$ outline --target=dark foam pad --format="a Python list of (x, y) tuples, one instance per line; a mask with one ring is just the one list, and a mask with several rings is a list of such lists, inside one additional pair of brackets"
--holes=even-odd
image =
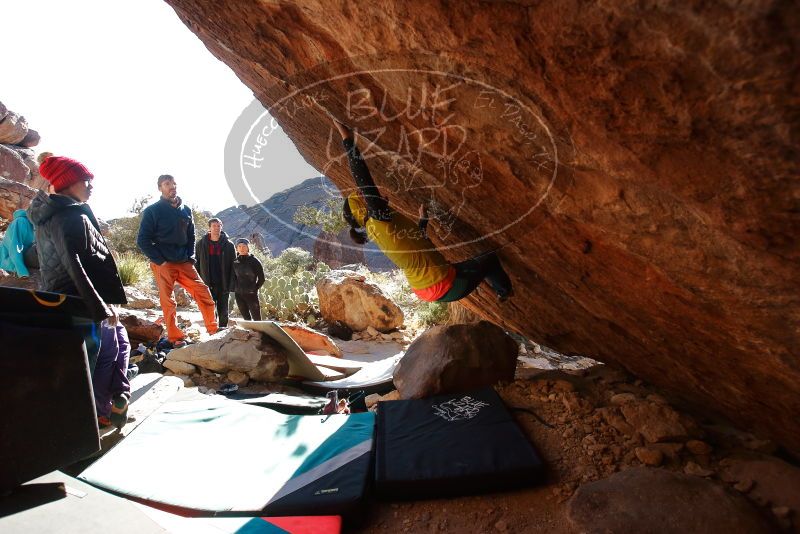
[(83, 337), (73, 328), (73, 317), (83, 308), (81, 299), (12, 288), (0, 288), (0, 394), (0, 405), (5, 410), (0, 425), (0, 492), (87, 457), (100, 449), (100, 445), (86, 352)]
[(464, 394), (446, 395), (423, 399), (379, 402), (377, 412), (376, 453), (375, 478), (377, 491), (380, 495), (399, 498), (434, 497), (510, 489), (537, 483), (543, 479), (543, 465), (538, 455), (493, 389), (487, 388)]

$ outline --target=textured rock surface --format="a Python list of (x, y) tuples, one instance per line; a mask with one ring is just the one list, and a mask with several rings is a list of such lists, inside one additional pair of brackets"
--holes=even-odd
[(188, 293), (181, 285), (175, 284), (173, 289), (173, 293), (176, 303), (177, 307), (191, 307), (193, 304), (191, 297)]
[(0, 143), (11, 144), (18, 144), (24, 140), (29, 130), (28, 124), (25, 118), (11, 111), (9, 111), (0, 123)]
[(331, 323), (338, 321), (346, 325), (353, 331), (362, 331), (372, 327), (381, 332), (387, 332), (403, 325), (404, 317), (402, 310), (382, 292), (381, 288), (376, 285), (366, 281), (364, 276), (352, 271), (336, 270), (331, 272), (315, 284), (318, 293), (320, 311), (325, 320)]
[(576, 531), (589, 534), (633, 532), (661, 533), (690, 532), (698, 534), (728, 532), (769, 533), (776, 531), (746, 499), (727, 490), (719, 484), (695, 477), (678, 474), (663, 470), (646, 468), (632, 468), (616, 474), (607, 479), (587, 484), (579, 488), (568, 505), (568, 515)]
[[(352, 182), (342, 161), (329, 165), (330, 114), (348, 120), (348, 92), (367, 90), (375, 107), (386, 101), (383, 114), (362, 114), (357, 126), (374, 144), (369, 166), (393, 206), (411, 214), (432, 195), (424, 186), (437, 184), (443, 158), (423, 157), (414, 168), (418, 187), (398, 187), (391, 171), (405, 140), (413, 151), (454, 124), (460, 127), (459, 162), (484, 170), (481, 183), (454, 182), (435, 189), (435, 200), (453, 224), (450, 232), (431, 234), (450, 262), (496, 247), (516, 286), (516, 298), (500, 305), (489, 291), (479, 290), (466, 301), (473, 310), (564, 353), (577, 353), (619, 365), (707, 409), (723, 412), (800, 450), (800, 369), (796, 356), (800, 271), (796, 244), (798, 155), (796, 109), (798, 4), (775, 0), (741, 5), (669, 1), (651, 5), (615, 1), (592, 4), (506, 2), (496, 3), (324, 1), (167, 0), (193, 32), (256, 93), (308, 161), (344, 189)], [(485, 96), (477, 84), (464, 84), (438, 110), (420, 110), (421, 82), (437, 85), (433, 70), (461, 75), (492, 86)], [(316, 105), (305, 105), (310, 91), (294, 91), (314, 85)], [(371, 73), (336, 78), (342, 74), (365, 70)]]
[(180, 361), (220, 373), (235, 371), (245, 373), (251, 378), (258, 381), (275, 381), (285, 378), (288, 373), (288, 362), (285, 355), (270, 345), (263, 344), (260, 333), (236, 327), (223, 330), (212, 336), (208, 340), (170, 351), (167, 359)]
[(181, 375), (190, 376), (197, 372), (197, 368), (192, 364), (177, 360), (166, 359), (163, 363), (163, 367), (171, 371), (177, 375)]
[(726, 459), (721, 478), (727, 482), (734, 484), (737, 489), (747, 493), (750, 498), (761, 505), (775, 507), (787, 507), (794, 516), (795, 532), (800, 532), (800, 469), (777, 458), (766, 455), (750, 457), (737, 457)]
[(118, 312), (120, 320), (126, 329), (132, 342), (143, 342), (147, 344), (158, 341), (163, 333), (164, 329), (162, 325), (149, 318), (146, 314), (138, 311), (126, 310)]
[(0, 177), (0, 217), (9, 220), (13, 220), (13, 212), (17, 209), (23, 209), (27, 207), (36, 194), (35, 190), (22, 183)]
[(463, 392), (503, 381), (513, 380), (518, 352), (518, 344), (499, 327), (487, 321), (481, 321), (477, 323), (446, 326), (436, 326), (427, 330), (409, 345), (394, 374), (394, 384), (403, 399), (421, 398), (439, 394)]
[(157, 307), (158, 305), (157, 301), (136, 287), (130, 286), (125, 286), (124, 288), (127, 301), (126, 308), (133, 309), (152, 309)]
[(25, 163), (21, 155), (9, 145), (0, 144), (0, 176), (6, 179), (22, 183), (29, 182), (30, 170)]
[(342, 351), (330, 337), (299, 323), (281, 323), (281, 327), (285, 330), (303, 350), (307, 352), (316, 351), (324, 351), (328, 354), (341, 358), (343, 355)]
[(647, 442), (652, 443), (685, 440), (690, 434), (691, 425), (682, 419), (679, 414), (668, 406), (652, 402), (644, 401), (642, 402), (630, 402), (622, 404), (620, 408), (622, 414), (626, 420)]

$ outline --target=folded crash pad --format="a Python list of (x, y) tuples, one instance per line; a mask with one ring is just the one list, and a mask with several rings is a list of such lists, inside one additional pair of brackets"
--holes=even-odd
[[(80, 478), (100, 487), (146, 501), (206, 512), (263, 515), (341, 515), (354, 510), (364, 494), (370, 466), (374, 417), (371, 413), (325, 416), (284, 415), (274, 411), (214, 396), (206, 399), (169, 402), (156, 411), (124, 440), (82, 473)], [(131, 460), (136, 458), (136, 466), (131, 469)]]
[(237, 326), (263, 333), (279, 344), (285, 351), (289, 365), (289, 376), (306, 379), (321, 381), (342, 379), (346, 374), (326, 367), (316, 366), (309, 357), (291, 336), (277, 323), (273, 321), (254, 321), (238, 320)]
[(302, 385), (309, 389), (317, 391), (322, 390), (326, 391), (335, 390), (358, 391), (370, 392), (391, 389), (394, 371), (403, 355), (399, 354), (385, 359), (372, 362), (362, 362), (362, 368), (353, 374), (349, 376), (335, 380), (318, 381), (312, 380), (304, 381)]
[(318, 366), (326, 367), (343, 373), (349, 376), (363, 368), (366, 363), (357, 361), (344, 359), (328, 355), (319, 355), (311, 353), (305, 353), (311, 362)]
[(503, 404), (498, 394), (491, 387), (464, 394), (446, 395), (416, 400), (378, 402), (376, 427), (375, 488), (379, 495), (400, 498), (435, 497), (509, 489), (537, 483), (543, 479), (543, 466), (536, 452)]
[(73, 326), (74, 317), (86, 312), (81, 300), (63, 295), (0, 287), (0, 347), (0, 405), (4, 410), (0, 428), (0, 492), (91, 455), (100, 449), (94, 402), (83, 336)]

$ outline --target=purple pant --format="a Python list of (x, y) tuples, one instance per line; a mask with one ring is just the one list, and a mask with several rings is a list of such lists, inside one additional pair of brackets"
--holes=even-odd
[(100, 327), (100, 348), (94, 373), (92, 380), (97, 413), (98, 417), (102, 416), (109, 417), (111, 412), (112, 398), (116, 395), (124, 394), (129, 395), (130, 385), (126, 375), (130, 354), (130, 344), (125, 327), (120, 323), (115, 327), (110, 325), (104, 320)]

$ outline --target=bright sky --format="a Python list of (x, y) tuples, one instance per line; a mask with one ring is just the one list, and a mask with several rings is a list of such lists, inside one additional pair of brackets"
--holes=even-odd
[[(30, 126), (41, 134), (42, 142), (34, 149), (72, 157), (84, 163), (95, 175), (94, 190), (90, 203), (98, 217), (108, 219), (125, 215), (134, 198), (156, 193), (156, 178), (161, 174), (174, 174), (183, 201), (214, 213), (235, 204), (223, 174), (223, 151), (226, 138), (239, 114), (253, 101), (252, 93), (227, 66), (215, 58), (163, 0), (140, 0), (125, 2), (118, 0), (29, 0), (2, 2), (0, 50), (4, 50), (0, 99), (9, 109), (25, 116)], [(280, 151), (279, 160), (271, 162), (276, 172), (270, 179), (270, 192), (277, 192), (318, 174), (295, 150)], [(288, 140), (281, 130), (274, 133)]]

